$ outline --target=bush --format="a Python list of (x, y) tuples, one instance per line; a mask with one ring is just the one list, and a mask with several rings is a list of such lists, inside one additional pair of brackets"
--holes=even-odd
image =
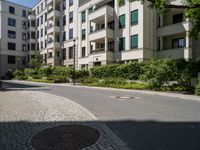
[(55, 66), (51, 68), (52, 70), (52, 75), (57, 76), (64, 76), (70, 78), (73, 70), (71, 69), (73, 68), (67, 67), (59, 66)]
[(195, 94), (198, 96), (200, 96), (200, 79), (197, 85), (195, 90)]
[(64, 83), (69, 82), (69, 79), (65, 76), (57, 75), (53, 75), (55, 76), (51, 76), (47, 77), (47, 80), (52, 81), (55, 83)]
[(17, 70), (13, 72), (13, 74), (14, 78), (19, 79), (25, 79), (26, 78), (24, 74), (24, 71), (22, 70)]
[(38, 71), (40, 76), (43, 77), (50, 77), (48, 76), (52, 75), (52, 67), (41, 67)]
[(38, 70), (37, 69), (25, 68), (24, 71), (25, 76), (32, 77), (35, 75), (38, 75)]
[(90, 76), (89, 71), (87, 70), (76, 70), (76, 74), (75, 72), (76, 76), (76, 79), (86, 78)]
[(155, 88), (159, 88), (163, 85), (167, 83), (168, 83), (174, 79), (174, 74), (175, 76), (176, 69), (174, 61), (168, 60), (169, 59), (166, 59), (162, 60), (153, 60), (146, 63), (145, 64), (143, 67), (143, 69), (144, 73), (141, 75), (140, 79), (145, 81), (149, 83), (150, 87)]

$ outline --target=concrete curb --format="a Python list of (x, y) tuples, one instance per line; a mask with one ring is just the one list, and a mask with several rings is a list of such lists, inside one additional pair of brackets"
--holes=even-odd
[[(145, 90), (135, 90), (123, 89), (111, 88), (99, 87), (95, 87), (87, 86), (77, 85), (73, 86), (72, 84), (60, 84), (44, 83), (32, 82), (28, 81), (24, 81), (12, 80), (13, 81), (16, 83), (26, 83), (42, 85), (50, 85), (67, 87), (80, 88), (97, 89), (103, 90), (120, 91), (129, 92), (133, 92), (141, 94), (156, 95), (160, 96), (171, 97), (181, 99), (189, 100), (198, 101), (200, 102), (200, 97), (198, 96), (185, 94), (171, 93), (155, 91)], [(6, 81), (9, 82), (11, 81)]]

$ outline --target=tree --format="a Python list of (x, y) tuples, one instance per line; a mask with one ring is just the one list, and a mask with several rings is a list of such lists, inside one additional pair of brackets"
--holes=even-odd
[(43, 62), (43, 60), (42, 55), (38, 54), (36, 55), (35, 56), (35, 57), (30, 59), (29, 66), (32, 68), (40, 68), (42, 66)]
[[(189, 31), (189, 36), (194, 38), (196, 39), (200, 38), (200, 0), (181, 0), (179, 1), (183, 4), (179, 5), (173, 5), (169, 3), (169, 0), (129, 0), (130, 2), (137, 1), (141, 1), (143, 3), (148, 2), (152, 3), (150, 5), (150, 7), (158, 9), (161, 13), (167, 12), (168, 10), (173, 8), (178, 9), (184, 9), (185, 15), (188, 18), (192, 21), (193, 25), (193, 26), (190, 32)], [(121, 0), (119, 0), (120, 3)]]

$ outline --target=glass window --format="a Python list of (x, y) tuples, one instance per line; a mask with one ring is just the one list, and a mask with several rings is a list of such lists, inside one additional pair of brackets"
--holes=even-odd
[(82, 40), (85, 40), (86, 36), (86, 30), (84, 28), (82, 31)]
[(83, 24), (86, 20), (86, 12), (85, 11), (81, 13), (81, 17), (82, 15), (81, 19), (82, 17), (82, 22)]
[(69, 47), (69, 57), (67, 58), (72, 59), (73, 59), (73, 47)]
[(8, 18), (8, 26), (12, 26), (15, 27), (16, 25), (16, 20), (11, 18)]
[(8, 64), (15, 64), (16, 62), (16, 56), (14, 56), (8, 55)]
[(25, 17), (26, 17), (26, 10), (22, 10), (22, 16)]
[(138, 35), (132, 35), (131, 38), (131, 49), (135, 49), (138, 48)]
[(9, 41), (8, 46), (8, 50), (16, 50), (16, 44), (14, 43), (10, 43)]
[(125, 28), (125, 14), (124, 14), (120, 16), (119, 17), (119, 28)]
[(69, 39), (73, 39), (73, 29), (70, 29), (69, 32)]
[(119, 39), (119, 51), (121, 51), (125, 50), (125, 37), (123, 37)]
[(84, 47), (82, 47), (82, 52), (81, 53), (82, 55), (80, 56), (85, 57), (86, 55), (86, 50), (85, 52), (86, 48)]
[(15, 8), (11, 6), (9, 6), (9, 13), (14, 14), (15, 14)]
[(69, 0), (69, 6), (73, 5), (73, 0)]
[(69, 15), (69, 22), (72, 23), (73, 21), (73, 12), (70, 12)]
[(16, 32), (14, 31), (8, 30), (8, 38), (11, 38), (15, 39), (16, 37)]
[(138, 10), (135, 10), (131, 12), (131, 25), (135, 25), (138, 24)]
[(22, 33), (22, 40), (26, 40), (26, 33)]
[(183, 13), (178, 14), (174, 15), (173, 16), (173, 24), (179, 23), (183, 22)]
[(173, 49), (178, 48), (184, 48), (185, 46), (185, 38), (180, 38), (176, 39), (173, 39), (172, 42), (172, 48), (175, 48)]

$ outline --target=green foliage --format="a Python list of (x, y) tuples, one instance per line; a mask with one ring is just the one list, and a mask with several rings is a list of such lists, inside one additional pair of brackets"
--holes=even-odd
[(50, 77), (48, 76), (52, 75), (52, 67), (41, 67), (38, 71), (40, 76), (43, 77)]
[(76, 79), (86, 78), (90, 76), (89, 71), (87, 70), (76, 70), (76, 74), (75, 72), (76, 76)]
[(40, 68), (42, 66), (43, 62), (43, 60), (42, 55), (38, 54), (36, 55), (35, 56), (35, 57), (30, 59), (29, 66), (32, 68)]
[(195, 94), (198, 96), (200, 96), (200, 78), (199, 81), (195, 89)]
[(166, 83), (173, 80), (174, 78), (174, 74), (176, 69), (174, 61), (168, 60), (169, 59), (166, 59), (162, 60), (154, 60), (147, 62), (143, 67), (143, 71), (145, 72), (141, 75), (140, 79), (145, 81), (149, 83), (152, 88), (159, 88)]
[(38, 70), (36, 69), (29, 68), (25, 68), (24, 71), (25, 76), (32, 77), (35, 75), (38, 75)]
[(142, 63), (128, 63), (130, 64), (125, 64), (121, 65), (117, 64), (111, 65), (105, 65), (97, 67), (95, 67), (90, 70), (93, 77), (100, 78), (105, 78), (109, 77), (116, 78), (120, 78), (132, 80), (136, 80), (139, 79), (140, 74), (143, 72), (142, 69)]
[(47, 80), (52, 81), (55, 83), (65, 83), (69, 82), (69, 80), (66, 76), (60, 75), (55, 75), (47, 77)]
[(69, 67), (67, 68), (68, 67), (59, 66), (55, 66), (51, 68), (52, 72), (52, 75), (56, 75), (63, 76), (70, 78), (73, 70), (71, 70), (73, 69)]
[(15, 70), (13, 73), (13, 75), (15, 78), (20, 80), (21, 79), (26, 79), (26, 77), (23, 70)]

